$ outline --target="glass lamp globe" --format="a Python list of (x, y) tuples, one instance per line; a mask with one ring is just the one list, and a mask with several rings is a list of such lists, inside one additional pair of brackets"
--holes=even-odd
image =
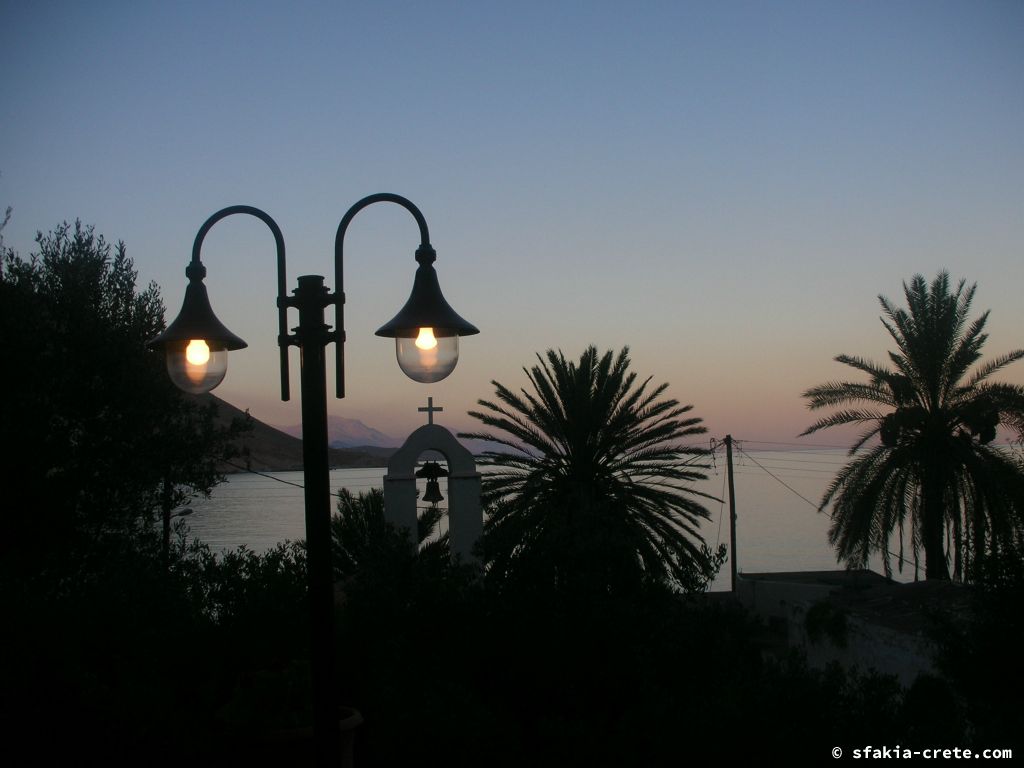
[(459, 350), (458, 335), (451, 331), (426, 327), (417, 329), (416, 336), (395, 336), (397, 362), (401, 369), (409, 378), (421, 383), (432, 383), (443, 380), (452, 373), (458, 361)]
[(221, 344), (200, 339), (192, 339), (168, 344), (166, 350), (166, 364), (169, 375), (176, 386), (186, 392), (193, 394), (204, 394), (218, 386), (223, 380), (226, 374), (228, 359), (228, 350)]

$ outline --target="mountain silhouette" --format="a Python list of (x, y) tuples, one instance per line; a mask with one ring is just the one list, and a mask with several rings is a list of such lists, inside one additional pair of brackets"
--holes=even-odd
[[(376, 447), (394, 448), (399, 446), (403, 441), (380, 432), (357, 419), (336, 416), (328, 416), (328, 441), (330, 446), (335, 448)], [(297, 438), (301, 438), (302, 434), (301, 424), (279, 428), (282, 432)]]
[[(222, 469), (227, 473), (249, 469), (259, 471), (284, 471), (301, 470), (303, 466), (302, 441), (295, 436), (287, 433), (251, 417), (254, 429), (240, 439), (238, 446), (243, 454)], [(338, 449), (334, 447), (328, 449), (328, 461), (332, 467), (386, 467), (387, 456), (376, 451), (372, 454), (363, 451)], [(227, 425), (233, 418), (246, 416), (245, 412), (212, 394), (194, 396), (188, 394), (203, 404), (211, 402), (217, 404), (219, 421)]]

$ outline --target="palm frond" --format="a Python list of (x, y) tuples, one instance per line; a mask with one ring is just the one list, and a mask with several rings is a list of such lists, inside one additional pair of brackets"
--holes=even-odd
[(844, 403), (865, 401), (894, 407), (896, 403), (891, 388), (883, 385), (874, 383), (866, 384), (856, 382), (838, 381), (832, 381), (812, 388), (805, 391), (801, 396), (809, 400), (808, 408), (812, 410), (839, 405)]
[(849, 355), (841, 354), (835, 357), (835, 361), (847, 365), (870, 375), (874, 382), (880, 382), (886, 380), (891, 374), (890, 370), (865, 358)]
[(1014, 351), (996, 357), (978, 368), (978, 369), (964, 385), (964, 389), (969, 390), (977, 386), (994, 373), (1008, 365), (1019, 360), (1024, 359), (1024, 349)]
[(848, 424), (880, 421), (883, 417), (882, 413), (874, 410), (856, 409), (852, 409), (837, 412), (814, 423), (798, 436), (805, 436), (826, 428)]

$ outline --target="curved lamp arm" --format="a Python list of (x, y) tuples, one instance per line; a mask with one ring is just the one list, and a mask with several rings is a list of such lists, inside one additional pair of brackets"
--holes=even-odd
[(402, 206), (412, 214), (416, 221), (420, 231), (421, 244), (416, 252), (416, 260), (421, 263), (432, 263), (437, 257), (431, 245), (426, 221), (420, 210), (408, 199), (392, 193), (378, 193), (363, 198), (350, 207), (340, 222), (335, 239), (335, 280), (336, 288), (334, 298), (338, 348), (336, 352), (336, 398), (344, 398), (344, 359), (343, 346), (345, 339), (343, 319), (343, 309), (345, 300), (343, 276), (343, 252), (344, 238), (349, 225), (356, 214), (369, 205), (380, 202), (391, 202)]
[(290, 397), (288, 370), (287, 319), (287, 311), (283, 301), (286, 297), (286, 277), (285, 246), (282, 233), (276, 222), (265, 212), (252, 206), (238, 205), (224, 208), (210, 216), (199, 229), (194, 242), (191, 261), (185, 273), (191, 280), (195, 274), (198, 279), (205, 278), (206, 270), (201, 261), (200, 254), (202, 244), (207, 234), (214, 224), (231, 215), (238, 214), (248, 214), (261, 220), (269, 227), (275, 239), (277, 263), (279, 334), (281, 381), (281, 396), (283, 401), (288, 401)]

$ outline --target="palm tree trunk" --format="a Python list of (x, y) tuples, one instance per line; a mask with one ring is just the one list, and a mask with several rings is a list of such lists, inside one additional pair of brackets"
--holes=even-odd
[(946, 560), (944, 514), (942, 484), (941, 478), (933, 476), (925, 479), (921, 508), (922, 518), (921, 532), (925, 551), (925, 580), (949, 580), (950, 576)]
[(986, 548), (986, 521), (984, 511), (984, 499), (980, 490), (976, 488), (975, 498), (972, 511), (973, 515), (972, 539), (973, 551), (973, 559), (971, 565), (973, 579), (977, 577), (983, 566)]

